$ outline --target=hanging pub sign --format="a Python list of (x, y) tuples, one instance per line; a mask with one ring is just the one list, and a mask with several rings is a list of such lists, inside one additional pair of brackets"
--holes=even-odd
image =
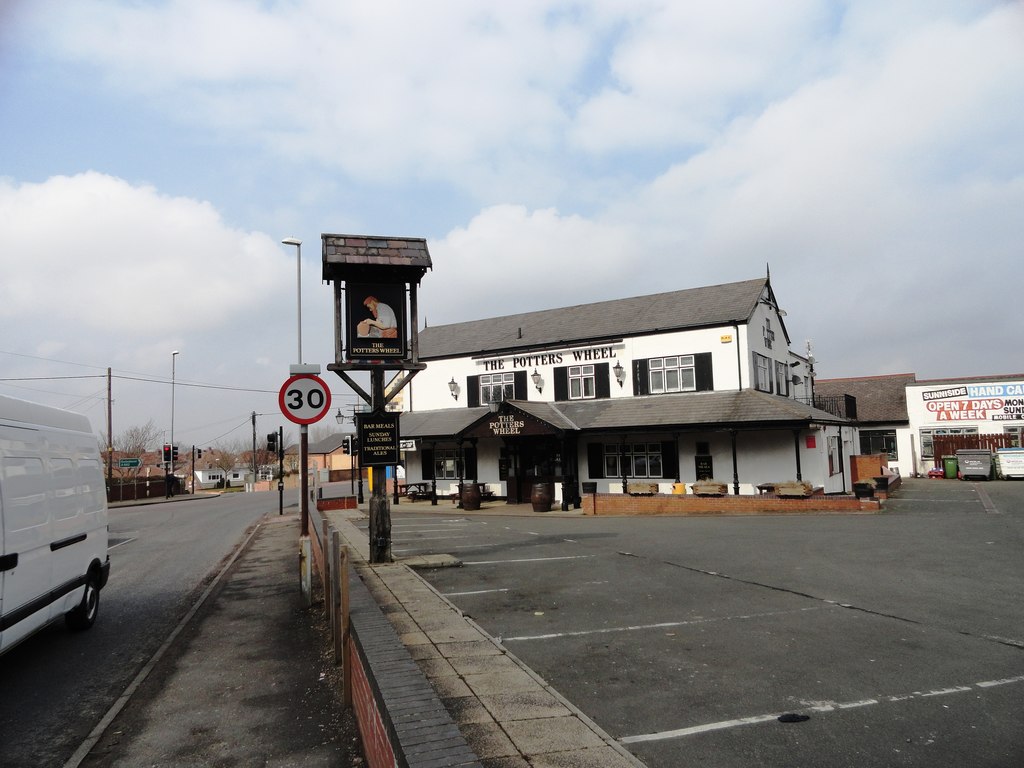
[(405, 285), (401, 283), (358, 283), (348, 282), (346, 286), (346, 343), (349, 360), (402, 359), (407, 358)]
[(400, 449), (399, 412), (381, 412), (360, 414), (356, 414), (360, 454), (360, 463), (364, 466), (389, 466), (398, 464), (400, 460), (399, 455)]

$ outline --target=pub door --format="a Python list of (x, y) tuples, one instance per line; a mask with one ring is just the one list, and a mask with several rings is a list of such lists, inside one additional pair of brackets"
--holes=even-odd
[(562, 467), (561, 445), (559, 441), (550, 436), (524, 438), (519, 441), (518, 450), (517, 480), (516, 484), (518, 497), (521, 503), (530, 499), (534, 483), (545, 483), (551, 485), (549, 489), (554, 499), (554, 484), (561, 481)]

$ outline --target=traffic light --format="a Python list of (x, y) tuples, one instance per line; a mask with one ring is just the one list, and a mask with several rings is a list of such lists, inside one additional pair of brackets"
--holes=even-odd
[(350, 455), (351, 450), (350, 445), (351, 438), (346, 436), (342, 445), (343, 455)]
[(172, 457), (171, 448), (170, 444), (164, 444), (162, 450), (162, 461), (165, 463), (169, 463)]
[(197, 448), (197, 458), (201, 458), (203, 450), (201, 448)]
[(278, 437), (277, 433), (267, 433), (267, 451), (277, 456), (278, 449), (278, 445), (277, 443)]
[(174, 444), (171, 448), (172, 456), (172, 461), (177, 461), (178, 459), (178, 446)]

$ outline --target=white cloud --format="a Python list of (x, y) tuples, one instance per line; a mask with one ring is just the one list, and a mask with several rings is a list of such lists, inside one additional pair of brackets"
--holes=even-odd
[(120, 179), (92, 172), (70, 177), (54, 177), (41, 184), (18, 184), (0, 180), (0, 253), (4, 254), (5, 279), (0, 285), (0, 316), (47, 326), (55, 317), (65, 318), (65, 329), (77, 332), (116, 332), (122, 337), (141, 337), (174, 329), (183, 334), (221, 323), (245, 308), (266, 301), (285, 276), (285, 261), (278, 246), (265, 235), (241, 232), (227, 227), (209, 203), (164, 196), (151, 187), (135, 187)]

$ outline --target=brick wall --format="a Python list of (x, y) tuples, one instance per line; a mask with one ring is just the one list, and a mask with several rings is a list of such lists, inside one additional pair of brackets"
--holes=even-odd
[(703, 497), (688, 495), (631, 496), (625, 494), (585, 494), (582, 506), (584, 514), (611, 515), (657, 515), (662, 514), (713, 515), (734, 514), (741, 515), (819, 513), (824, 512), (880, 512), (880, 502), (876, 499), (858, 499), (848, 496), (816, 496), (808, 498), (781, 498), (746, 495), (741, 496)]
[[(366, 673), (363, 667), (363, 657), (355, 651), (352, 655), (352, 699), (362, 743), (363, 753), (369, 768), (393, 768), (396, 764), (394, 751)], [(354, 645), (350, 639), (350, 649)]]

